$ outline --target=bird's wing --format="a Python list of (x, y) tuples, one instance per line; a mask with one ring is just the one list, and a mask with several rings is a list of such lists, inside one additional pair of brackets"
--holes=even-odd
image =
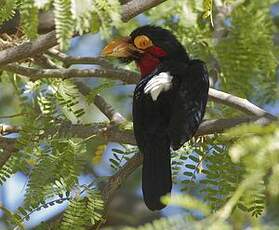
[(207, 101), (208, 95), (209, 84), (208, 73), (205, 65), (202, 61), (196, 60), (192, 60), (185, 70), (184, 69), (183, 77), (180, 78), (180, 84), (178, 85), (171, 116), (169, 125), (168, 130), (169, 136), (171, 140), (171, 145), (174, 150), (178, 149), (187, 141), (193, 137), (199, 126), (203, 118)]
[(143, 152), (142, 146), (144, 146), (144, 141), (149, 142), (156, 136), (161, 135), (164, 130), (164, 135), (167, 135), (167, 131), (169, 122), (170, 108), (171, 104), (168, 89), (172, 87), (171, 84), (172, 76), (169, 75), (169, 73), (158, 70), (152, 74), (147, 77), (143, 78), (138, 84), (134, 92), (133, 103), (133, 112), (134, 130), (137, 143), (141, 151)]
[[(168, 135), (169, 113), (168, 105), (164, 102), (165, 89), (160, 82), (163, 83), (169, 84), (161, 74), (159, 78), (155, 76), (159, 76), (160, 72), (158, 72), (153, 75), (145, 78), (140, 81), (135, 89), (133, 101), (133, 110), (134, 132), (137, 143), (140, 150), (144, 155), (142, 175), (142, 184), (144, 199), (148, 209), (155, 210), (161, 209), (166, 206), (160, 202), (160, 197), (169, 193), (170, 193), (172, 185), (171, 176), (170, 153), (170, 140)], [(161, 91), (162, 95), (159, 95)]]

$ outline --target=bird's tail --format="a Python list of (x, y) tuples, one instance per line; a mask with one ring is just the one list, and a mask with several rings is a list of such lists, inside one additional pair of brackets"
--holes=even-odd
[(155, 140), (150, 140), (151, 143), (145, 145), (144, 152), (143, 168), (142, 177), (142, 188), (143, 192), (144, 200), (147, 206), (151, 210), (159, 210), (165, 207), (165, 205), (161, 203), (160, 198), (165, 195), (171, 192), (172, 184), (171, 172), (170, 153), (170, 142), (168, 136)]

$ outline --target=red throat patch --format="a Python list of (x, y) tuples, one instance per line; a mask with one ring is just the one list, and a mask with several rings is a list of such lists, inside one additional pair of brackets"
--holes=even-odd
[(158, 58), (166, 56), (167, 54), (165, 51), (158, 47), (152, 47), (148, 49), (140, 59), (136, 61), (136, 63), (141, 72), (141, 76), (144, 77), (153, 72), (157, 67), (160, 63), (160, 59)]
[(136, 61), (136, 63), (141, 72), (141, 76), (144, 77), (153, 72), (160, 63), (160, 60), (156, 57), (152, 56), (151, 54), (148, 53), (143, 56), (140, 60)]

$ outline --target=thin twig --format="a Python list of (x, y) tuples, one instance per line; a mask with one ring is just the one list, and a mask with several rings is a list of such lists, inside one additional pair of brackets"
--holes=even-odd
[(121, 80), (127, 83), (134, 83), (136, 78), (138, 78), (138, 74), (134, 72), (121, 69), (77, 69), (73, 68), (69, 69), (37, 69), (18, 65), (14, 64), (8, 64), (4, 66), (0, 66), (0, 69), (19, 74), (25, 76), (31, 78), (29, 79), (35, 81), (44, 78), (60, 78), (64, 79), (79, 78), (88, 78), (93, 77), (104, 78), (108, 78), (114, 80)]
[(110, 62), (105, 59), (101, 57), (90, 57), (74, 56), (70, 56), (64, 53), (63, 53), (56, 49), (52, 48), (47, 53), (47, 54), (56, 59), (64, 63), (65, 66), (67, 67), (74, 64), (93, 64), (100, 65), (106, 67), (112, 68), (113, 66)]
[(18, 114), (6, 115), (0, 116), (0, 119), (7, 119), (21, 116), (26, 115), (28, 114), (26, 113), (16, 113)]
[(276, 119), (276, 117), (270, 114), (254, 104), (250, 102), (246, 99), (241, 98), (224, 92), (214, 89), (211, 88), (209, 91), (209, 99), (215, 102), (223, 104), (231, 107), (250, 115), (255, 115), (261, 117), (266, 117), (270, 119)]
[(44, 68), (53, 69), (57, 69), (60, 67), (58, 66), (53, 62), (45, 55), (36, 55), (34, 58), (35, 64), (36, 64)]

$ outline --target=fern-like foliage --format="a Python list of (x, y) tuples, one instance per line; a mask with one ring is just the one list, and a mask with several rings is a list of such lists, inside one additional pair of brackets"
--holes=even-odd
[(21, 22), (21, 26), (25, 34), (31, 39), (36, 38), (37, 34), (38, 20), (38, 9), (34, 4), (34, 0), (21, 0), (20, 8)]
[(85, 196), (87, 197), (77, 197), (70, 200), (69, 205), (69, 206), (63, 216), (62, 224), (61, 225), (60, 229), (66, 230), (77, 229), (86, 229), (86, 227), (90, 226), (94, 226), (102, 220), (103, 211), (104, 207), (104, 203), (100, 194), (97, 190), (89, 190), (87, 195)]
[(0, 25), (4, 22), (10, 19), (14, 16), (16, 8), (17, 8), (18, 4), (18, 0), (10, 0), (8, 1), (4, 1), (0, 3)]
[[(77, 183), (77, 179), (81, 171), (82, 164), (82, 156), (84, 152), (84, 147), (79, 145), (73, 141), (69, 140), (70, 141), (55, 141), (51, 142), (51, 146), (42, 148), (48, 148), (40, 151), (44, 152), (42, 154), (41, 152), (38, 160), (33, 169), (31, 174), (30, 179), (27, 185), (27, 190), (25, 198), (25, 204), (27, 207), (32, 206), (37, 206), (39, 202), (51, 197), (55, 195), (63, 194), (64, 192), (71, 191)], [(45, 175), (44, 175), (46, 171), (49, 172)]]
[(120, 4), (118, 0), (107, 1), (101, 0), (95, 0), (95, 3), (93, 12), (98, 16), (98, 20), (100, 21), (100, 31), (105, 38), (107, 38), (111, 34), (109, 29), (112, 25), (118, 27), (121, 21), (120, 14), (118, 13), (120, 10)]
[(12, 18), (15, 14), (16, 10), (18, 10), (20, 15), (20, 21), (21, 29), (29, 39), (34, 39), (37, 35), (39, 10), (48, 10), (53, 9), (54, 13), (54, 18), (57, 38), (61, 48), (65, 50), (69, 48), (71, 39), (75, 32), (82, 34), (85, 32), (96, 32), (100, 31), (104, 38), (108, 38), (112, 31), (112, 27), (118, 27), (121, 21), (120, 16), (120, 4), (118, 0), (107, 1), (107, 0), (52, 0), (11, 0), (1, 3), (0, 10), (0, 24)]
[[(76, 89), (70, 82), (52, 81), (38, 81), (34, 83), (24, 80), (20, 80), (13, 83), (16, 89), (16, 94), (21, 104), (23, 118), (22, 129), (19, 135), (16, 146), (20, 151), (10, 158), (0, 170), (0, 179), (2, 184), (13, 174), (20, 171), (28, 175), (29, 179), (27, 184), (24, 203), (14, 215), (17, 220), (22, 222), (29, 219), (30, 214), (44, 208), (69, 200), (69, 195), (73, 189), (79, 188), (78, 178), (84, 169), (85, 161), (86, 141), (79, 139), (65, 137), (57, 130), (57, 126), (67, 120), (67, 113), (73, 114), (77, 119), (84, 113), (82, 109), (76, 107), (79, 101)], [(92, 214), (94, 206), (98, 210), (99, 204), (92, 195), (88, 197)], [(102, 217), (98, 214), (96, 214), (95, 221)], [(55, 196), (60, 196), (60, 199), (54, 199)], [(88, 194), (91, 194), (89, 190)]]
[[(188, 212), (177, 217), (163, 218), (136, 228), (127, 227), (122, 229), (139, 229), (143, 230), (150, 229), (233, 229), (236, 223), (241, 228), (247, 226), (247, 223), (253, 226), (264, 229), (267, 228), (275, 229), (278, 227), (270, 225), (264, 221), (255, 223), (255, 220), (248, 217), (235, 220), (231, 217), (233, 212), (238, 212), (238, 215), (246, 215), (242, 211), (250, 212), (252, 216), (258, 216), (262, 214), (265, 207), (265, 194), (267, 193), (274, 197), (278, 196), (279, 192), (275, 187), (278, 187), (278, 183), (271, 185), (278, 176), (279, 152), (279, 147), (277, 143), (279, 135), (278, 128), (278, 123), (263, 127), (255, 125), (245, 125), (235, 128), (228, 132), (226, 138), (222, 140), (222, 144), (225, 140), (230, 143), (229, 147), (220, 144), (220, 138), (214, 138), (206, 158), (204, 158), (204, 168), (201, 172), (207, 176), (201, 181), (204, 186), (202, 193), (206, 193), (207, 204), (189, 195), (183, 195), (167, 196), (162, 198), (162, 202), (187, 209)], [(191, 165), (188, 169), (195, 169)]]
[(58, 41), (62, 49), (66, 49), (69, 47), (70, 41), (69, 41), (73, 34), (74, 30), (74, 20), (71, 11), (71, 0), (54, 0), (54, 7), (55, 23)]
[(127, 145), (121, 145), (122, 148), (113, 148), (112, 151), (112, 157), (109, 159), (111, 167), (116, 171), (118, 171), (120, 167), (128, 161), (134, 154), (138, 152), (138, 148), (133, 146)]
[[(276, 98), (275, 70), (278, 63), (276, 56), (279, 52), (273, 43), (273, 27), (271, 17), (269, 14), (268, 8), (259, 8), (259, 5), (253, 1), (247, 6), (239, 6), (232, 14), (229, 29), (228, 35), (218, 44), (216, 48), (218, 59), (220, 62), (222, 72), (221, 77), (223, 90), (229, 91), (246, 98), (248, 97), (261, 103), (268, 102), (275, 96)], [(261, 86), (268, 87), (267, 89), (261, 90)], [(269, 82), (275, 82), (272, 84)]]

